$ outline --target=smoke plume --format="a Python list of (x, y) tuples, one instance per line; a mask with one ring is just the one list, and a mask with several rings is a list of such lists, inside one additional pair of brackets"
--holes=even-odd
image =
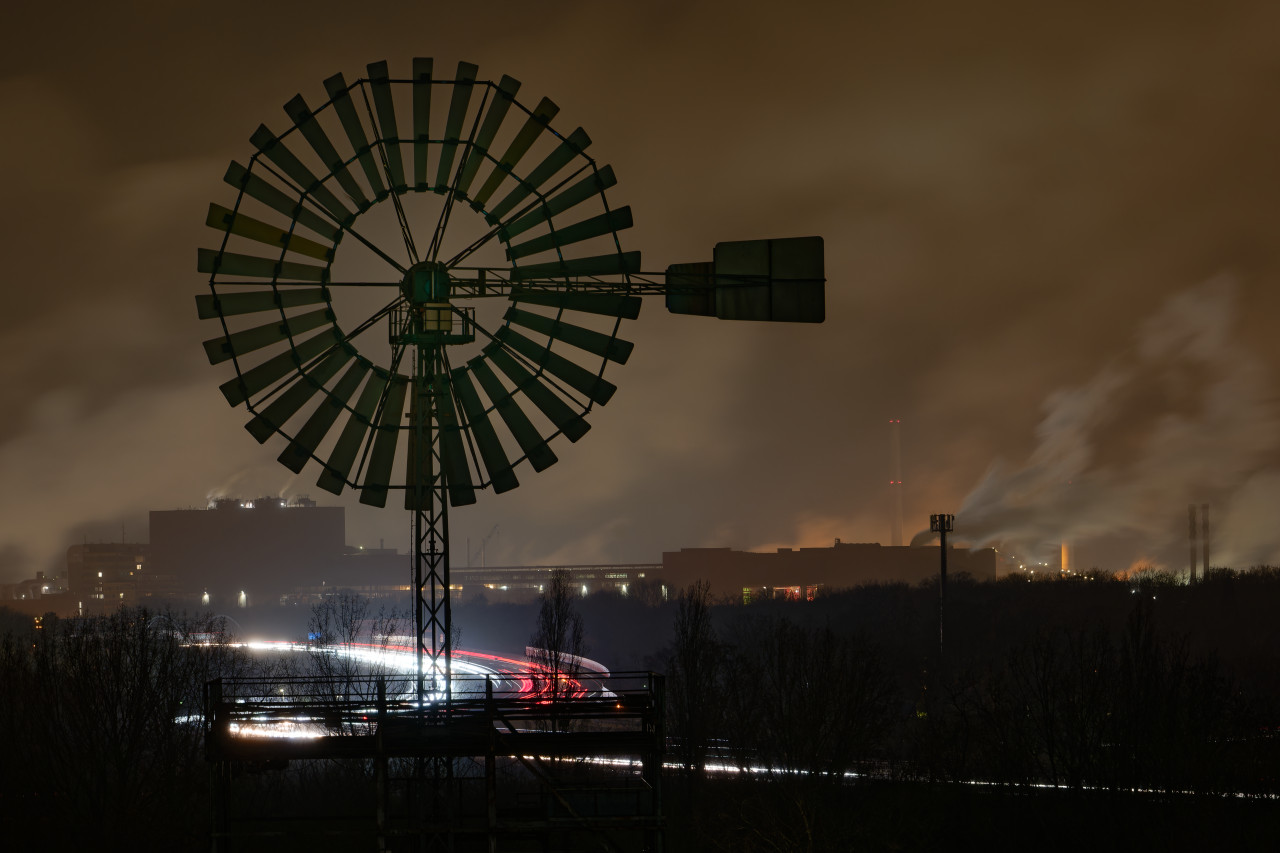
[[(1034, 451), (1020, 468), (998, 459), (964, 501), (957, 515), (957, 534), (977, 544), (1001, 544), (1028, 558), (1047, 555), (1061, 541), (1080, 543), (1106, 536), (1124, 538), (1149, 551), (1169, 548), (1177, 539), (1178, 524), (1188, 502), (1231, 506), (1236, 495), (1277, 492), (1277, 475), (1261, 473), (1276, 449), (1280, 413), (1271, 398), (1266, 369), (1234, 340), (1236, 285), (1229, 277), (1221, 276), (1171, 297), (1141, 325), (1129, 350), (1077, 387), (1060, 389), (1047, 397)], [(1232, 507), (1220, 525), (1238, 536), (1215, 564), (1225, 564), (1233, 556), (1254, 561), (1269, 554), (1260, 536), (1265, 532), (1238, 507)]]

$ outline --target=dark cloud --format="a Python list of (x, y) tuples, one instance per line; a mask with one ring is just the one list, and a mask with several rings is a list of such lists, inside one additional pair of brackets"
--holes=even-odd
[[(1262, 508), (1280, 489), (1274, 454), (1276, 225), (1280, 11), (1267, 2), (1082, 4), (934, 3), (594, 3), (395, 4), (357, 15), (349, 4), (80, 4), (78, 11), (30, 6), (12, 15), (0, 54), (0, 184), (6, 197), (0, 379), (7, 406), (0, 427), (0, 546), (8, 579), (55, 562), (85, 522), (109, 531), (148, 509), (198, 505), (210, 494), (317, 493), (312, 470), (297, 478), (273, 462), (279, 446), (255, 444), (215, 389), (227, 374), (204, 364), (191, 296), (202, 286), (193, 264), (207, 202), (227, 200), (220, 179), (227, 160), (246, 158), (256, 125), (286, 126), (281, 105), (297, 92), (319, 98), (323, 78), (384, 57), (403, 68), (414, 54), (477, 62), (484, 74), (510, 73), (563, 107), (557, 126), (585, 126), (621, 180), (615, 196), (637, 213), (628, 246), (644, 249), (647, 269), (708, 257), (717, 240), (819, 233), (827, 241), (828, 322), (820, 327), (741, 325), (669, 315), (654, 301), (624, 334), (638, 343), (632, 361), (608, 375), (621, 389), (580, 443), (556, 448), (562, 462), (540, 475), (522, 471), (523, 487), (451, 515), (459, 540), (502, 527), (488, 561), (659, 560), (661, 550), (696, 545), (807, 545), (888, 538), (888, 419), (902, 418), (907, 528), (942, 510), (976, 514), (969, 536), (1006, 536), (1032, 552), (1074, 535), (1106, 565), (1179, 557), (1187, 501), (1211, 500), (1222, 516), (1220, 553), (1241, 563), (1275, 558)], [(405, 517), (349, 502), (350, 540), (408, 545)], [(1059, 496), (1052, 485), (1063, 470), (1079, 471), (1080, 487)]]

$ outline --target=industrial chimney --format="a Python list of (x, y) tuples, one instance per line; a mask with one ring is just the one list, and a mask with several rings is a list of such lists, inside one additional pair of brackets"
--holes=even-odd
[(1209, 504), (1201, 504), (1201, 516), (1202, 528), (1201, 535), (1203, 551), (1202, 572), (1202, 577), (1206, 577), (1210, 567), (1210, 535)]
[(1188, 507), (1189, 529), (1189, 583), (1194, 584), (1197, 580), (1197, 541), (1196, 506), (1192, 504)]

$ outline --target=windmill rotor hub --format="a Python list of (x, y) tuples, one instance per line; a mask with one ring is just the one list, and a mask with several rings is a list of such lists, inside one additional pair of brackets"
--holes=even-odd
[(401, 292), (405, 299), (415, 305), (448, 303), (452, 289), (452, 281), (448, 269), (444, 264), (434, 261), (421, 261), (411, 266), (407, 271), (401, 283)]

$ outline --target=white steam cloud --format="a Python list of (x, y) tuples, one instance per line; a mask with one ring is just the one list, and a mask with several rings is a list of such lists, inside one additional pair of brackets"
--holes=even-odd
[(1280, 412), (1273, 401), (1266, 369), (1235, 340), (1236, 285), (1225, 275), (1170, 298), (1140, 326), (1132, 350), (1108, 364), (1081, 386), (1056, 391), (1046, 399), (1036, 447), (1024, 466), (1015, 469), (998, 459), (957, 512), (957, 534), (977, 544), (999, 543), (1028, 558), (1048, 553), (1063, 540), (1078, 544), (1104, 537), (1123, 537), (1149, 555), (1184, 546), (1187, 503), (1213, 503), (1216, 527), (1214, 565), (1247, 566), (1275, 559), (1274, 523), (1264, 523), (1259, 511), (1280, 496), (1280, 473), (1267, 470), (1280, 437)]

